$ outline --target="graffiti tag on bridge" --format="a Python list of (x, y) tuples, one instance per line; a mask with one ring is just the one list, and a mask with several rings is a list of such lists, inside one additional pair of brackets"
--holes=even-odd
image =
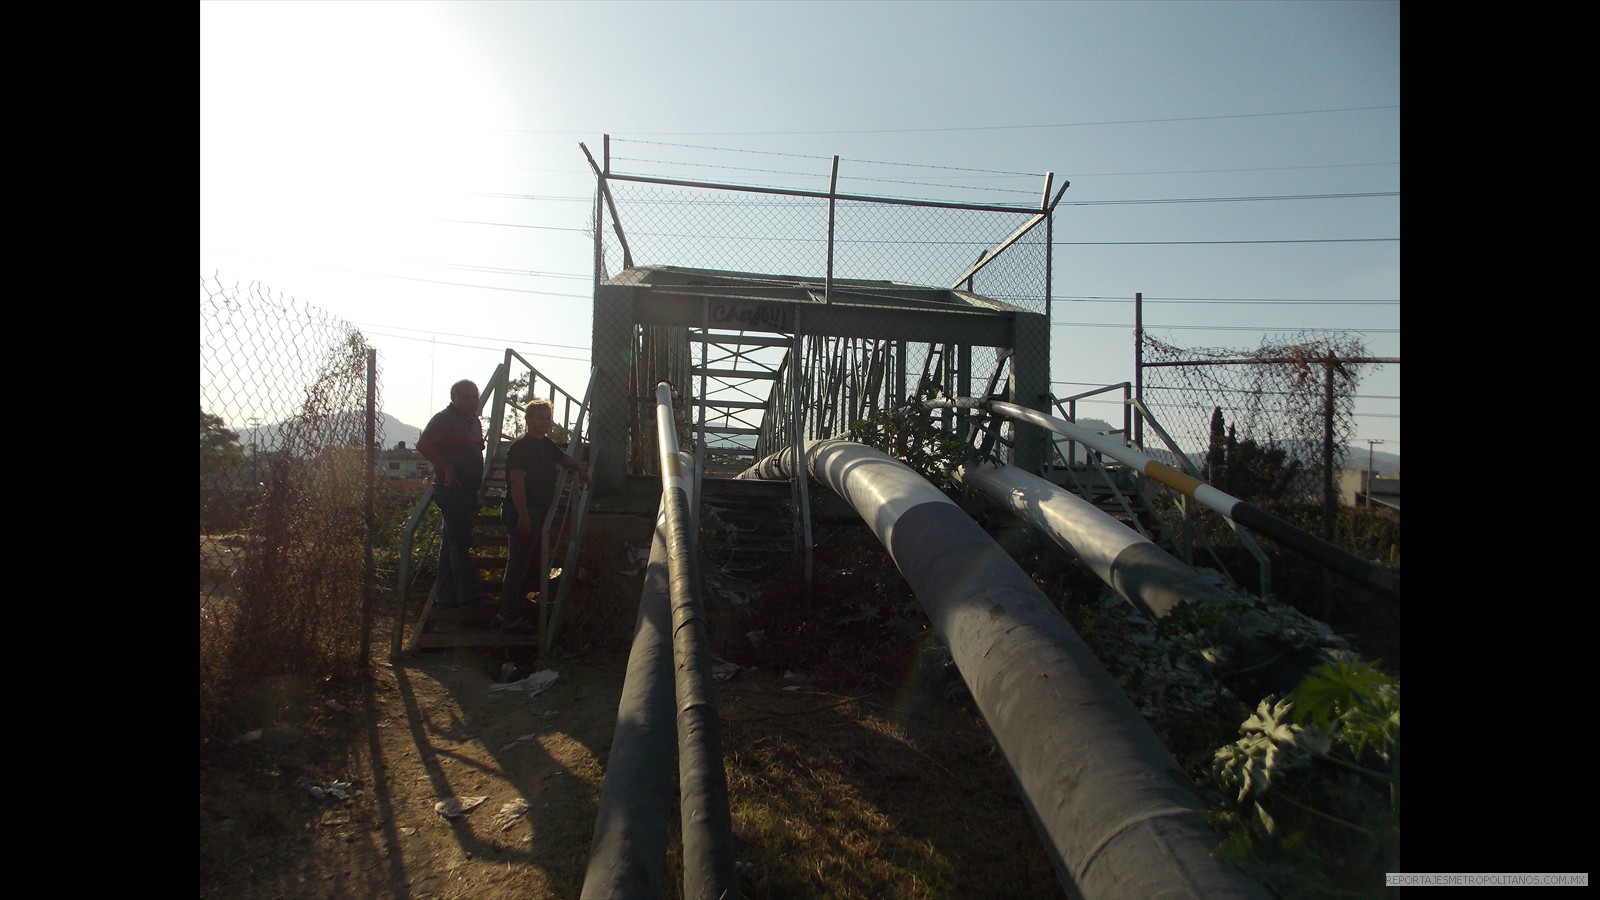
[(789, 331), (787, 320), (787, 307), (780, 304), (748, 304), (722, 301), (711, 304), (709, 312), (710, 323), (715, 326), (734, 327), (744, 330)]

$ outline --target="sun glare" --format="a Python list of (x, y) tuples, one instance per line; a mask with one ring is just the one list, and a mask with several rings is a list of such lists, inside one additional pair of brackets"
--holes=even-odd
[(365, 261), (437, 257), (444, 232), (434, 221), (463, 187), (461, 171), (472, 164), (473, 135), (497, 121), (498, 91), (440, 10), (425, 4), (302, 4), (202, 3), (201, 140), (202, 242), (269, 252), (285, 259), (349, 267)]

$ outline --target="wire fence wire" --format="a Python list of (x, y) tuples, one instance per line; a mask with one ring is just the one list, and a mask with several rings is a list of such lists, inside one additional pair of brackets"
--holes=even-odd
[[(756, 273), (795, 280), (854, 279), (882, 282), (880, 305), (893, 305), (894, 284), (966, 290), (1031, 313), (1049, 316), (1050, 226), (1042, 221), (1007, 245), (1023, 225), (1039, 215), (1038, 207), (990, 208), (839, 196), (831, 209), (828, 198), (732, 189), (719, 185), (666, 185), (615, 178), (606, 179), (594, 206), (596, 283), (616, 276), (627, 267), (665, 266), (734, 273)], [(861, 416), (916, 399), (929, 379), (944, 394), (983, 392), (1009, 355), (1000, 348), (973, 344), (959, 369), (953, 346), (906, 341), (889, 376), (869, 375), (871, 355), (854, 373), (844, 355), (859, 354), (856, 344), (808, 336), (799, 367), (786, 367), (785, 380), (799, 379), (803, 410), (805, 438), (839, 435)], [(675, 328), (641, 327), (636, 330), (631, 389), (634, 421), (630, 433), (630, 466), (638, 470), (653, 451), (640, 417), (658, 379), (686, 386), (691, 367), (719, 367), (709, 344), (687, 344)], [(725, 449), (747, 456), (761, 452), (755, 437), (725, 439)], [(1040, 383), (1048, 383), (1048, 332), (1044, 329), (1031, 349), (1045, 364)], [(775, 431), (754, 410), (736, 424), (750, 430)], [(739, 402), (770, 400), (766, 382), (759, 395), (738, 396)], [(842, 390), (852, 376), (871, 390)], [(981, 260), (986, 264), (969, 278), (966, 274)]]
[[(363, 606), (371, 591), (369, 484), (375, 480), (368, 454), (369, 384), (377, 386), (376, 355), (362, 334), (348, 323), (254, 283), (244, 287), (202, 274), (200, 305), (200, 585), (202, 740), (226, 723), (216, 721), (247, 688), (284, 676), (322, 676), (346, 673), (363, 656)], [(375, 446), (382, 447), (381, 416), (372, 424)], [(370, 409), (380, 408), (374, 386)]]
[[(606, 181), (635, 266), (671, 266), (815, 278), (828, 271), (829, 204), (827, 198), (797, 197), (635, 182), (615, 178)], [(952, 287), (971, 266), (1010, 236), (1037, 208), (1003, 211), (840, 198), (834, 208), (833, 278), (906, 282), (913, 285)], [(1047, 313), (1046, 276), (1049, 252), (1046, 228), (1041, 225), (1001, 253), (972, 279), (971, 291), (1034, 312)], [(612, 277), (623, 269), (623, 249), (615, 231), (616, 220), (602, 209), (600, 280)]]
[[(1227, 426), (1238, 441), (1251, 440), (1264, 449), (1279, 449), (1297, 470), (1289, 492), (1310, 499), (1320, 490), (1329, 467), (1336, 473), (1356, 432), (1354, 401), (1362, 375), (1371, 368), (1362, 341), (1352, 335), (1300, 335), (1278, 342), (1265, 341), (1253, 351), (1230, 348), (1181, 348), (1143, 335), (1141, 369), (1144, 404), (1164, 430), (1199, 464), (1210, 444), (1212, 410), (1220, 408)], [(1331, 435), (1333, 457), (1328, 459), (1326, 442)], [(1157, 439), (1146, 434), (1147, 444)]]

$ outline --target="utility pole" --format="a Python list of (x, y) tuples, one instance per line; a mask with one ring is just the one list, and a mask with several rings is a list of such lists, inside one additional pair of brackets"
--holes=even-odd
[(1369, 449), (1369, 464), (1367, 470), (1366, 480), (1363, 487), (1366, 495), (1366, 506), (1370, 509), (1371, 505), (1373, 470), (1373, 446), (1384, 443), (1383, 440), (1368, 439)]
[(252, 417), (248, 421), (252, 428), (251, 441), (251, 449), (252, 471), (251, 486), (252, 490), (259, 485), (259, 466), (257, 448), (258, 429), (261, 424), (262, 420), (256, 417)]

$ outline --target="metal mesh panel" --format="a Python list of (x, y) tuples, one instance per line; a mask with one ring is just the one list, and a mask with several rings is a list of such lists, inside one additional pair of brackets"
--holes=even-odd
[(1045, 274), (1050, 265), (1050, 249), (1046, 241), (1046, 229), (1044, 224), (1040, 224), (993, 259), (973, 278), (970, 290), (983, 296), (1036, 313), (1047, 313), (1049, 308)]
[[(659, 265), (820, 278), (827, 273), (828, 204), (826, 199), (638, 183), (613, 179), (608, 181), (634, 265)], [(949, 288), (985, 253), (992, 251), (1038, 211), (1029, 208), (1011, 212), (840, 199), (835, 208), (834, 278), (894, 281)], [(974, 280), (978, 292), (1034, 312), (1046, 312), (1045, 283), (1048, 252), (1042, 224), (996, 257)], [(623, 252), (608, 212), (601, 233), (606, 278), (618, 274)]]
[(1335, 470), (1340, 467), (1345, 448), (1355, 435), (1354, 398), (1366, 366), (1364, 348), (1358, 338), (1346, 336), (1303, 337), (1279, 343), (1266, 343), (1253, 351), (1223, 348), (1180, 348), (1145, 336), (1142, 349), (1143, 403), (1184, 452), (1199, 457), (1209, 446), (1212, 410), (1220, 407), (1226, 423), (1240, 439), (1285, 451), (1286, 459), (1299, 463), (1298, 491), (1310, 496), (1323, 481), (1328, 463), (1324, 456), (1325, 441), (1331, 427)]
[[(689, 393), (691, 357), (687, 329), (661, 326), (631, 326), (638, 351), (631, 370), (631, 384), (629, 400), (630, 417), (628, 455), (630, 472), (655, 474), (659, 472), (655, 417), (656, 387), (663, 380), (672, 385), (678, 402)], [(679, 443), (684, 448), (692, 447), (692, 443), (685, 439)]]
[[(839, 198), (832, 209), (832, 273), (829, 269), (829, 199), (710, 185), (664, 185), (613, 177), (600, 182), (611, 196), (597, 201), (596, 268), (601, 279), (615, 278), (626, 264), (766, 275), (813, 282), (856, 280), (969, 291), (1034, 315), (1015, 331), (1016, 357), (998, 346), (891, 341), (868, 337), (805, 337), (797, 365), (782, 348), (734, 361), (763, 373), (783, 372), (783, 384), (764, 379), (682, 382), (662, 372), (675, 371), (675, 340), (638, 328), (631, 403), (652, 395), (655, 380), (666, 376), (682, 394), (707, 391), (709, 440), (753, 457), (788, 442), (791, 424), (766, 422), (766, 415), (790, 416), (793, 392), (800, 392), (805, 438), (838, 435), (866, 414), (916, 398), (928, 379), (936, 393), (948, 396), (986, 393), (997, 370), (1005, 373), (994, 392), (1043, 409), (1049, 377), (1049, 230), (1034, 208), (1005, 209)], [(714, 343), (696, 343), (679, 327), (689, 344), (693, 367), (717, 368), (728, 360)], [(641, 422), (631, 423), (630, 469), (636, 472), (653, 450), (638, 438)], [(877, 292), (873, 303), (913, 310), (926, 300), (896, 303), (892, 289)], [(621, 304), (597, 304), (596, 336), (603, 330), (598, 317), (622, 314)], [(963, 427), (965, 412), (940, 412), (950, 429)], [(1017, 358), (1027, 359), (1031, 368), (1021, 380), (1013, 370)], [(760, 401), (762, 409), (727, 408)], [(966, 277), (980, 260), (984, 267)]]
[[(225, 677), (248, 678), (256, 667), (303, 668), (323, 674), (346, 666), (361, 655), (361, 609), (369, 578), (366, 492), (375, 480), (368, 454), (369, 367), (373, 386), (377, 384), (376, 357), (360, 332), (347, 323), (254, 284), (242, 288), (202, 275), (200, 303), (200, 402), (201, 424), (200, 511), (200, 605), (203, 666), (225, 662), (229, 669), (202, 673), (203, 689), (218, 690)], [(373, 423), (375, 444), (382, 446), (382, 431)]]

